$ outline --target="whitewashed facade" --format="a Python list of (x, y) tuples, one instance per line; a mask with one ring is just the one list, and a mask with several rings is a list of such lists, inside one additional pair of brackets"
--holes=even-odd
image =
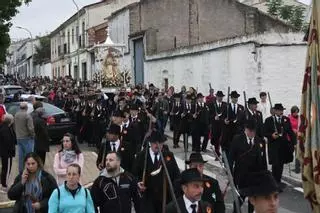
[[(94, 53), (89, 51), (90, 48), (87, 34), (88, 29), (106, 22), (107, 18), (114, 12), (130, 4), (139, 1), (137, 0), (115, 0), (111, 1), (107, 1), (85, 6), (80, 11), (80, 19), (78, 28), (77, 26), (77, 13), (76, 13), (51, 33), (51, 52), (52, 72), (54, 76), (62, 76), (69, 75), (84, 80), (92, 80), (95, 67), (94, 64), (95, 62)], [(78, 69), (78, 58), (77, 54), (78, 46), (78, 39), (81, 40), (80, 51), (80, 69)]]
[[(215, 91), (222, 90), (226, 93), (228, 86), (242, 94), (242, 90), (247, 92), (247, 98), (254, 96), (258, 98), (259, 92), (264, 91), (270, 92), (273, 103), (282, 102), (289, 110), (292, 105), (300, 105), (300, 96), (305, 64), (306, 49), (306, 45), (302, 40), (304, 34), (296, 33), (283, 34), (273, 33), (264, 34), (225, 40), (207, 44), (183, 48), (150, 56), (146, 56), (145, 65), (145, 76), (146, 82), (153, 83), (157, 86), (162, 88), (167, 78), (169, 85), (175, 86), (179, 91), (181, 86), (194, 87), (204, 94), (208, 93), (210, 82)], [(240, 102), (244, 102), (240, 97)]]

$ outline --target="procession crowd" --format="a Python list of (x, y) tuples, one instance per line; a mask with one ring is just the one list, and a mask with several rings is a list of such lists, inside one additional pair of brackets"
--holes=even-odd
[[(70, 77), (51, 80), (46, 78), (17, 79), (13, 76), (6, 76), (4, 83), (19, 84), (31, 93), (48, 97), (48, 101), (67, 112), (76, 123), (75, 131), (64, 135), (61, 141), (61, 148), (55, 156), (53, 168), (55, 177), (44, 170), (45, 154), (48, 150), (49, 140), (45, 121), (40, 117), (45, 113), (40, 101), (32, 100), (34, 110), (31, 115), (27, 113), (27, 103), (21, 102), (19, 111), (13, 116), (5, 112), (4, 97), (0, 95), (0, 113), (2, 120), (0, 127), (1, 149), (0, 154), (2, 163), (1, 180), (1, 190), (8, 193), (9, 198), (16, 201), (15, 212), (95, 212), (130, 213), (134, 207), (136, 213), (185, 212), (191, 213), (204, 212), (225, 213), (224, 197), (227, 190), (221, 190), (218, 181), (202, 173), (206, 162), (201, 155), (211, 147), (217, 161), (223, 162), (232, 177), (228, 181), (236, 186), (230, 189), (235, 193), (239, 193), (239, 199), (235, 203), (234, 212), (237, 212), (237, 203), (241, 204), (249, 196), (248, 213), (276, 212), (279, 204), (278, 193), (282, 192), (285, 186), (281, 181), (284, 164), (292, 162), (297, 141), (297, 134), (299, 118), (299, 108), (293, 105), (290, 116), (283, 115), (285, 109), (280, 102), (270, 106), (266, 92), (260, 92), (260, 102), (254, 97), (247, 99), (244, 106), (238, 103), (240, 95), (237, 91), (230, 91), (225, 95), (222, 90), (216, 92), (210, 87), (209, 94), (205, 96), (191, 87), (187, 90), (184, 86), (178, 92), (173, 86), (166, 90), (156, 88), (153, 84), (135, 86), (129, 89), (121, 87), (116, 93), (105, 93), (96, 89), (93, 83), (87, 82), (78, 83)], [(81, 185), (81, 172), (86, 162), (77, 143), (86, 143), (91, 147), (96, 147), (98, 155), (96, 165), (100, 172), (89, 191)], [(7, 185), (7, 177), (10, 172), (16, 144), (24, 149), (19, 155), (19, 173), (11, 187)], [(181, 144), (184, 148), (188, 169), (180, 171), (171, 148), (178, 149)], [(166, 144), (165, 130), (168, 125), (173, 134), (173, 144)], [(191, 148), (187, 145), (189, 136), (192, 140)], [(300, 165), (297, 161), (295, 171), (299, 172)], [(267, 164), (272, 164), (272, 172), (268, 171)]]

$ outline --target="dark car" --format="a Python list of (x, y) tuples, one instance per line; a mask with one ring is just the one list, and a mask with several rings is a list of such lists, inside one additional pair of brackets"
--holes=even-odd
[[(72, 121), (72, 120), (68, 114), (68, 113), (57, 107), (53, 105), (48, 103), (42, 102), (43, 103), (43, 107), (45, 110), (45, 112), (43, 116), (46, 120), (46, 121), (48, 128), (49, 138), (50, 136), (51, 141), (55, 142), (61, 139), (65, 133), (69, 132), (74, 134), (75, 130), (76, 123)], [(6, 103), (5, 105), (7, 112), (13, 115), (19, 110), (19, 107), (21, 102), (9, 102), (11, 103)], [(31, 102), (28, 102), (28, 113), (31, 113), (33, 111), (33, 107)]]

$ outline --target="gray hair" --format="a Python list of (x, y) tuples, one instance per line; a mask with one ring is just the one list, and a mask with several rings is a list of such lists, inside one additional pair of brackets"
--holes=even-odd
[(14, 120), (14, 118), (12, 114), (9, 114), (7, 113), (3, 115), (3, 123), (6, 124), (10, 125), (13, 124)]
[(21, 102), (20, 105), (20, 109), (23, 110), (27, 110), (28, 108), (28, 103), (26, 102)]

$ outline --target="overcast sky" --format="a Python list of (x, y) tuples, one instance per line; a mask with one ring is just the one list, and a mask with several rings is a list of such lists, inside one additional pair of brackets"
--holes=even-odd
[[(33, 0), (28, 6), (23, 6), (19, 9), (20, 13), (13, 19), (13, 25), (11, 29), (10, 34), (11, 38), (15, 40), (18, 39), (29, 37), (28, 33), (22, 30), (16, 28), (16, 26), (19, 26), (27, 28), (32, 32), (33, 36), (39, 35), (43, 35), (52, 31), (56, 28), (66, 20), (73, 14), (77, 11), (75, 6), (71, 0)], [(101, 1), (99, 0), (75, 0), (78, 4), (80, 8), (85, 5)], [(312, 0), (298, 0), (308, 4)]]

